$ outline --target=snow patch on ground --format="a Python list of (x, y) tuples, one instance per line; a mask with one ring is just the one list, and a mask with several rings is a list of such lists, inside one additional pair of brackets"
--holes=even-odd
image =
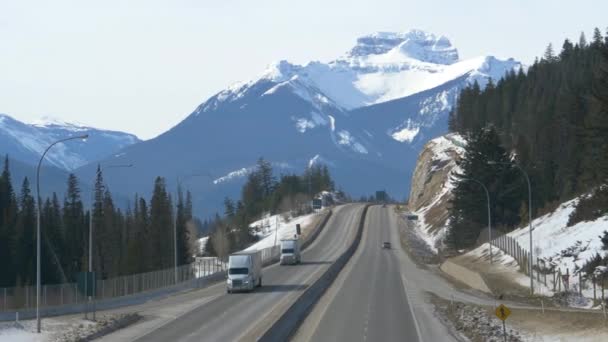
[(300, 224), (302, 228), (311, 223), (316, 214), (315, 213), (293, 218), (285, 219), (283, 215), (269, 215), (261, 219), (250, 224), (250, 227), (256, 230), (255, 234), (260, 240), (256, 243), (246, 249), (246, 251), (259, 250), (274, 246), (279, 244), (281, 239), (294, 237), (296, 234), (296, 225)]

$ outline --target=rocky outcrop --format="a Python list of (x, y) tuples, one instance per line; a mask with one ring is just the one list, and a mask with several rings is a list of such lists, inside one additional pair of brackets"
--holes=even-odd
[(456, 162), (464, 152), (465, 140), (458, 134), (449, 134), (432, 140), (427, 143), (420, 154), (413, 174), (409, 199), (409, 210), (419, 215), (419, 223), (418, 228), (421, 235), (433, 249), (437, 250), (441, 245), (441, 240), (444, 235), (448, 217), (447, 206), (452, 196), (451, 191), (453, 187), (450, 176), (458, 167)]

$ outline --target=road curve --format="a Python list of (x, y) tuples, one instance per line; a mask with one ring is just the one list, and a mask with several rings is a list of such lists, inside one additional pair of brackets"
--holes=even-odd
[[(399, 261), (396, 253), (400, 252), (399, 242), (391, 231), (394, 227), (394, 223), (389, 221), (390, 207), (373, 206), (369, 208), (365, 224), (365, 230), (359, 250), (343, 271), (336, 285), (339, 286), (328, 303), (321, 304), (322, 309), (313, 311), (312, 315), (321, 315), (316, 318), (316, 328), (313, 333), (305, 333), (304, 340), (319, 341), (405, 341), (412, 342), (419, 341), (418, 326), (404, 289)], [(393, 248), (389, 250), (380, 248), (383, 241), (391, 241)], [(309, 329), (306, 323), (302, 328)]]
[(284, 266), (274, 265), (264, 269), (263, 274), (264, 286), (252, 293), (225, 294), (225, 286), (215, 286), (206, 291), (205, 296), (218, 297), (178, 318), (140, 337), (137, 341), (219, 341), (256, 340), (274, 320), (280, 316), (298, 296), (320, 276), (350, 245), (356, 233), (358, 223), (364, 206), (352, 204), (336, 208), (324, 230), (311, 246), (303, 252), (301, 265), (293, 266)]

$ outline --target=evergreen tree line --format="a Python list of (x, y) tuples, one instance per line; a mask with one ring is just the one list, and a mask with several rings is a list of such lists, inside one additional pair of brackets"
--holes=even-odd
[(290, 174), (281, 175), (277, 181), (271, 163), (260, 157), (254, 170), (248, 174), (246, 182), (242, 188), (240, 200), (235, 201), (229, 198), (224, 199), (224, 213), (223, 217), (217, 214), (210, 224), (212, 231), (205, 249), (207, 254), (211, 255), (224, 256), (231, 252), (245, 248), (256, 240), (250, 231), (249, 224), (257, 220), (264, 214), (269, 213), (273, 215), (279, 213), (292, 212), (295, 216), (311, 212), (310, 202), (313, 196), (323, 191), (333, 191), (335, 186), (327, 166), (323, 165), (315, 165), (306, 169), (302, 175)]
[[(552, 209), (559, 203), (595, 189), (590, 201), (581, 201), (573, 223), (607, 213), (608, 199), (606, 187), (599, 187), (607, 182), (608, 172), (608, 36), (604, 37), (597, 27), (589, 44), (583, 32), (576, 44), (566, 39), (558, 55), (550, 44), (541, 59), (537, 59), (525, 74), (523, 70), (510, 72), (496, 83), (490, 81), (483, 91), (476, 82), (462, 91), (449, 119), (450, 130), (468, 136), (471, 144), (467, 149), (463, 172), (464, 177), (482, 178), (498, 191), (507, 193), (493, 195), (512, 197), (515, 203), (508, 204), (503, 218), (497, 217), (499, 223), (509, 227), (520, 223), (527, 215), (527, 188), (519, 184), (521, 180), (510, 181), (512, 168), (493, 168), (494, 181), (481, 174), (489, 168), (486, 164), (474, 162), (469, 150), (490, 154), (478, 158), (491, 160), (504, 152), (505, 162), (512, 160), (529, 174), (533, 188), (533, 214), (537, 215)], [(465, 188), (475, 189), (475, 184), (466, 183), (458, 184), (453, 204), (452, 215), (455, 221), (449, 223), (453, 226), (463, 226), (466, 219), (478, 225), (486, 225), (480, 212), (477, 218), (461, 212), (478, 200), (483, 208), (482, 192), (475, 190), (466, 196)], [(480, 139), (490, 139), (495, 134), (498, 140), (493, 146), (494, 153), (474, 144)], [(477, 229), (472, 229), (465, 245), (471, 243)], [(457, 235), (455, 230), (451, 237), (456, 247), (462, 245), (455, 240)], [(467, 162), (477, 166), (467, 170)], [(523, 179), (521, 174), (514, 178)]]
[[(192, 218), (192, 200), (191, 193), (178, 190), (176, 211), (163, 178), (159, 177), (155, 180), (152, 198), (148, 201), (137, 195), (124, 212), (115, 205), (110, 191), (103, 181), (102, 169), (98, 167), (92, 200), (83, 199), (79, 181), (74, 174), (69, 175), (65, 197), (61, 200), (56, 193), (41, 201), (41, 280), (43, 284), (74, 282), (79, 272), (88, 271), (89, 255), (89, 224), (93, 229), (93, 249), (92, 266), (99, 279), (169, 268), (174, 266), (173, 227), (175, 218), (177, 226), (178, 263), (182, 265), (190, 262), (195, 251), (196, 232)], [(31, 285), (36, 282), (36, 221), (37, 209), (36, 202), (28, 177), (23, 180), (20, 192), (16, 194), (12, 186), (7, 156), (0, 179), (0, 261), (2, 271), (0, 275), (0, 287)], [(90, 210), (85, 208), (85, 203), (92, 203)]]

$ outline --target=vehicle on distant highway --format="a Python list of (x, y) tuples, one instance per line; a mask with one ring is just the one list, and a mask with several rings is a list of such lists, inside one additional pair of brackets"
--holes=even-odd
[(384, 249), (391, 249), (391, 243), (389, 242), (383, 242), (382, 247)]
[(290, 264), (299, 264), (301, 261), (300, 239), (285, 239), (280, 242), (281, 248), (280, 265)]
[(253, 291), (256, 286), (261, 288), (262, 284), (262, 259), (260, 251), (249, 251), (236, 253), (229, 256), (227, 280), (227, 293), (231, 293), (237, 291)]

